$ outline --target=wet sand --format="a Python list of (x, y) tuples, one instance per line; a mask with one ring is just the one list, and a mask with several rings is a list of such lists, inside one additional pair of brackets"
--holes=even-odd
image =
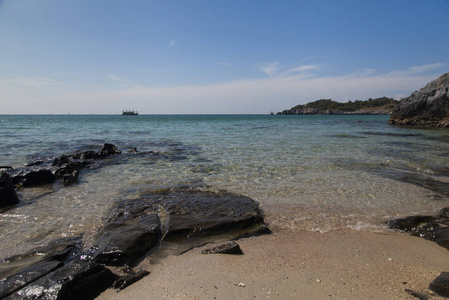
[(444, 299), (428, 290), (429, 283), (443, 271), (449, 271), (449, 251), (432, 242), (420, 238), (397, 232), (377, 233), (349, 230), (342, 230), (325, 233), (279, 230), (271, 235), (243, 238), (237, 241), (244, 253), (240, 256), (219, 254), (203, 255), (200, 250), (210, 248), (213, 244), (193, 249), (181, 255), (167, 257), (156, 262), (151, 262), (149, 258), (138, 267), (152, 272), (147, 277), (119, 292), (109, 289), (97, 298), (99, 299), (274, 299), (417, 299), (406, 290), (431, 296), (431, 299)]

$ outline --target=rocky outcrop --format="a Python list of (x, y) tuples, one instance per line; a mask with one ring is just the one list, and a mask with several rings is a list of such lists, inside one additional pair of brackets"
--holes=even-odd
[(88, 151), (65, 155), (51, 159), (33, 161), (25, 166), (15, 169), (9, 168), (5, 170), (10, 173), (13, 183), (16, 188), (22, 188), (40, 186), (48, 184), (52, 184), (55, 180), (60, 179), (64, 185), (70, 185), (77, 182), (80, 174), (80, 170), (85, 169), (97, 164), (96, 160), (108, 158), (113, 155), (122, 153), (114, 145), (105, 143), (99, 151)]
[(45, 169), (42, 169), (38, 170), (25, 170), (18, 175), (13, 177), (14, 184), (19, 185), (22, 187), (31, 187), (44, 185), (53, 183), (55, 181), (55, 177), (51, 170)]
[(429, 83), (424, 87), (418, 91), (416, 91), (406, 98), (402, 99), (400, 105), (395, 108), (390, 118), (389, 123), (393, 125), (416, 125), (430, 127), (436, 127), (449, 128), (449, 73), (445, 73), (437, 79)]
[[(105, 218), (103, 227), (99, 231), (92, 247), (86, 250), (81, 243), (81, 238), (68, 238), (55, 241), (46, 246), (24, 254), (6, 259), (0, 264), (0, 299), (92, 299), (108, 288), (122, 289), (150, 273), (146, 271), (134, 272), (131, 268), (135, 266), (167, 239), (180, 243), (191, 237), (199, 237), (225, 233), (235, 237), (253, 233), (266, 234), (268, 229), (263, 225), (264, 219), (258, 203), (250, 198), (226, 192), (214, 192), (188, 187), (153, 191), (137, 199), (120, 201), (113, 207)], [(208, 253), (242, 254), (240, 247), (234, 242), (209, 250)], [(119, 276), (105, 266), (125, 267), (127, 274)], [(199, 245), (204, 243), (198, 240)]]

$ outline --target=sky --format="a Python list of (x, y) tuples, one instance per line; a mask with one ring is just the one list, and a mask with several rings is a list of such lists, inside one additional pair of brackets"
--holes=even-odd
[(133, 109), (142, 114), (263, 114), (279, 111), (320, 99), (331, 99), (342, 102), (387, 96), (398, 99), (408, 96), (432, 80), (449, 71), (449, 0), (295, 0), (172, 0), (0, 0), (0, 114), (120, 114), (123, 109)]

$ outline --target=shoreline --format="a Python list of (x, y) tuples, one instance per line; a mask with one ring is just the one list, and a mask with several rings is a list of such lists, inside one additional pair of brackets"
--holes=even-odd
[(409, 293), (432, 296), (432, 299), (445, 299), (428, 290), (429, 284), (442, 272), (449, 270), (449, 251), (433, 242), (400, 232), (392, 231), (383, 233), (349, 230), (341, 230), (324, 233), (301, 231), (278, 230), (272, 234), (242, 238), (237, 241), (245, 255), (203, 255), (200, 251), (217, 244), (210, 244), (193, 249), (181, 255), (172, 255), (151, 263), (151, 256), (142, 262), (138, 267), (151, 272), (148, 276), (119, 292), (109, 289), (102, 293), (97, 299), (211, 299), (275, 298), (280, 299), (321, 299), (325, 298), (344, 299), (417, 299)]

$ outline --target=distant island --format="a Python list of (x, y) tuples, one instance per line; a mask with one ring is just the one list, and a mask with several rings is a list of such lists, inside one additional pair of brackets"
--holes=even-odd
[(391, 114), (394, 108), (399, 105), (400, 101), (385, 97), (373, 99), (349, 101), (344, 103), (335, 101), (330, 99), (322, 99), (302, 105), (298, 105), (290, 109), (276, 113), (279, 115), (386, 115)]

